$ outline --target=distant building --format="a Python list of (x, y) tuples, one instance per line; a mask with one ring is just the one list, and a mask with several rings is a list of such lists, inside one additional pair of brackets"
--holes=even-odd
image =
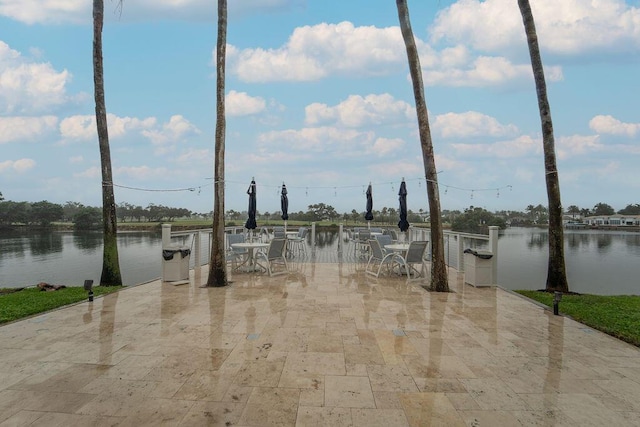
[(612, 214), (614, 215), (609, 215), (589, 216), (584, 218), (582, 222), (592, 226), (640, 226), (640, 215), (630, 215)]

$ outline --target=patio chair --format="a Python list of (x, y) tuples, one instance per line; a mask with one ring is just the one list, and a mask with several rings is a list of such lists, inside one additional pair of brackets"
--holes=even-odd
[(391, 229), (385, 229), (383, 232), (383, 234), (391, 236), (391, 237), (394, 242), (398, 240), (398, 237), (396, 231)]
[[(382, 248), (378, 239), (370, 239), (369, 243), (371, 250), (371, 254), (364, 272), (373, 275), (378, 278), (384, 265), (387, 268), (387, 272), (391, 271), (397, 258), (401, 258), (400, 256), (393, 252), (386, 254), (382, 251)], [(370, 265), (373, 269), (369, 270)]]
[[(410, 281), (426, 277), (426, 262), (424, 258), (428, 243), (427, 241), (412, 241), (409, 245), (409, 249), (404, 257), (398, 255), (398, 261), (403, 268), (407, 275), (407, 281)], [(415, 266), (419, 264), (421, 266), (419, 271)]]
[(245, 243), (245, 238), (244, 234), (226, 234), (226, 239), (227, 243), (225, 256), (227, 265), (231, 264), (233, 271), (237, 270), (238, 268), (246, 263), (248, 259), (248, 250), (240, 248), (234, 248), (230, 245), (237, 243)]
[(296, 236), (288, 238), (290, 246), (290, 250), (293, 252), (298, 252), (298, 253), (302, 252), (306, 253), (306, 237), (308, 232), (308, 228), (304, 227), (300, 227)]
[[(286, 239), (278, 238), (272, 239), (265, 253), (261, 251), (256, 253), (255, 257), (256, 264), (265, 269), (268, 273), (271, 276), (288, 273), (288, 267), (285, 255)], [(284, 271), (275, 271), (275, 268), (279, 265), (284, 267)]]
[(270, 240), (270, 235), (268, 229), (265, 227), (261, 227), (260, 230), (259, 235), (260, 241), (264, 243), (268, 243)]
[(378, 242), (379, 242), (381, 247), (384, 254), (389, 253), (389, 251), (385, 249), (385, 245), (391, 244), (393, 243), (393, 239), (388, 235), (376, 235), (375, 237)]
[(371, 238), (371, 234), (370, 230), (366, 229), (361, 229), (358, 231), (357, 238), (355, 248), (355, 252), (360, 252), (360, 256), (365, 256), (368, 254), (370, 246), (369, 241)]
[(274, 227), (273, 232), (273, 238), (284, 239), (286, 236), (284, 227)]

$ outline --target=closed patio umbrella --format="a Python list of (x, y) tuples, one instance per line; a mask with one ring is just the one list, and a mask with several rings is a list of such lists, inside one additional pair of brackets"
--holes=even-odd
[(288, 217), (288, 193), (285, 185), (283, 182), (281, 192), (281, 213), (282, 211), (281, 217), (284, 221), (284, 225), (285, 231), (286, 233), (286, 228)]
[(257, 205), (256, 196), (256, 184), (254, 179), (252, 179), (251, 183), (247, 191), (248, 196), (249, 194), (248, 217), (245, 226), (245, 228), (249, 230), (253, 230), (257, 227), (256, 218)]
[(370, 183), (366, 191), (366, 196), (367, 200), (366, 205), (366, 209), (365, 218), (368, 222), (369, 228), (370, 226), (370, 221), (374, 219), (372, 212), (373, 207), (372, 188), (371, 184)]
[(398, 226), (401, 232), (406, 232), (409, 228), (410, 224), (407, 220), (407, 204), (406, 200), (407, 192), (406, 186), (404, 178), (400, 186), (399, 195), (399, 214), (400, 220)]

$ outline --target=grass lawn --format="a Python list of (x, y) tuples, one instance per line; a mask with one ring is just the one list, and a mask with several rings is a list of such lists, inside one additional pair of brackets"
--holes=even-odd
[[(16, 292), (12, 289), (0, 289), (0, 324), (24, 318), (36, 314), (88, 299), (88, 294), (83, 287), (69, 287), (54, 291), (42, 291), (37, 288), (28, 288), (20, 290)], [(116, 286), (105, 287), (101, 286), (93, 287), (94, 296), (98, 296), (120, 290), (124, 287)]]
[[(559, 305), (559, 312), (570, 317), (579, 322), (640, 347), (640, 296), (602, 296), (586, 294), (580, 295), (563, 295)], [(553, 294), (548, 292), (520, 290), (516, 292), (550, 307), (553, 307)]]

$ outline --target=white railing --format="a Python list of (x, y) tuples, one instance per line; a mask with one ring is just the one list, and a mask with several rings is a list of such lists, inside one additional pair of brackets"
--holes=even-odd
[[(489, 235), (485, 235), (447, 231), (443, 232), (445, 255), (446, 264), (462, 273), (464, 269), (464, 250), (468, 248), (476, 250), (481, 249), (486, 250), (492, 253), (492, 284), (497, 284), (498, 240), (499, 226), (489, 226)], [(189, 230), (171, 232), (171, 224), (162, 224), (162, 244), (164, 248), (174, 245), (190, 247), (191, 253), (190, 268), (207, 264), (210, 256), (212, 228), (205, 229)], [(430, 232), (430, 228), (411, 227), (405, 236), (401, 236), (401, 239), (416, 240), (425, 240), (431, 242)], [(311, 231), (311, 244), (312, 254), (315, 254), (316, 244), (316, 224), (312, 222)], [(245, 232), (244, 228), (240, 226), (225, 227), (225, 233), (235, 234)], [(338, 238), (338, 251), (342, 252), (343, 238)], [(343, 236), (344, 229), (341, 223), (339, 229), (339, 235)], [(431, 256), (431, 243), (429, 243), (429, 256)], [(175, 241), (181, 239), (180, 243)]]

